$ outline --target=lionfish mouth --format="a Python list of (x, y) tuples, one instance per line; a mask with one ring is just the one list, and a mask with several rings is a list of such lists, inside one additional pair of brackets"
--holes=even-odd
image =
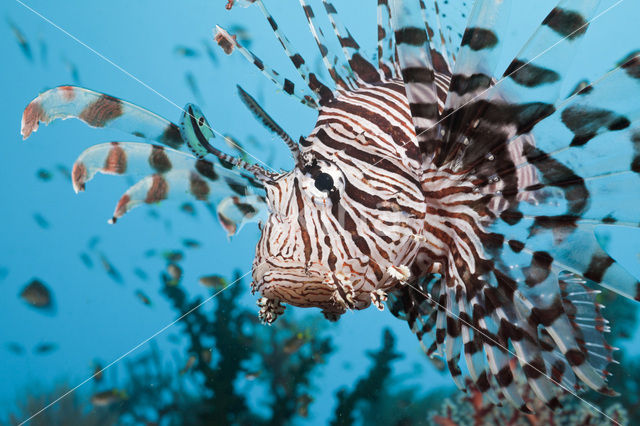
[(301, 262), (279, 259), (270, 259), (258, 265), (254, 265), (253, 274), (253, 289), (266, 298), (279, 300), (288, 304), (299, 307), (317, 307), (329, 311), (340, 311), (339, 303), (335, 301), (335, 287), (327, 282), (327, 276), (331, 276), (331, 271), (325, 266), (318, 264), (307, 265)]

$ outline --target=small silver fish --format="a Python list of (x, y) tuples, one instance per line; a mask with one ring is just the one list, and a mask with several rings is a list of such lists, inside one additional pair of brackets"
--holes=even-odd
[(259, 371), (247, 372), (245, 375), (245, 379), (249, 381), (253, 381), (260, 377), (262, 373), (262, 372), (258, 370)]
[(133, 271), (136, 276), (142, 280), (146, 281), (148, 280), (148, 276), (146, 272), (145, 271), (141, 269), (136, 267)]
[(80, 258), (85, 267), (89, 268), (90, 270), (93, 266), (93, 262), (91, 259), (91, 258), (88, 253), (84, 252), (81, 252), (79, 255)]
[(24, 55), (29, 61), (33, 61), (33, 57), (31, 47), (26, 38), (24, 34), (15, 24), (8, 20), (8, 24), (21, 50)]
[(171, 279), (172, 280), (170, 285), (177, 285), (180, 280), (182, 276), (182, 270), (179, 266), (174, 263), (170, 263), (167, 267), (167, 272)]
[(162, 253), (162, 255), (167, 261), (172, 262), (177, 262), (181, 261), (184, 257), (184, 254), (180, 251), (176, 250), (172, 250), (170, 251), (166, 251)]
[(62, 164), (58, 164), (56, 167), (59, 173), (61, 173), (70, 183), (72, 179), (71, 177), (71, 173), (69, 169), (69, 168)]
[(103, 267), (107, 273), (107, 275), (115, 281), (119, 283), (122, 283), (123, 281), (122, 277), (118, 270), (111, 263), (106, 257), (104, 254), (100, 254), (100, 260)]
[(192, 94), (199, 105), (204, 105), (205, 103), (200, 90), (194, 74), (189, 71), (185, 73), (185, 80)]
[(99, 243), (100, 241), (100, 237), (96, 235), (97, 236), (92, 236), (89, 240), (87, 244), (87, 248), (90, 250), (94, 250)]
[(216, 55), (214, 50), (210, 44), (208, 40), (204, 40), (203, 43), (204, 44), (207, 55), (211, 61), (215, 68), (218, 64), (218, 59)]

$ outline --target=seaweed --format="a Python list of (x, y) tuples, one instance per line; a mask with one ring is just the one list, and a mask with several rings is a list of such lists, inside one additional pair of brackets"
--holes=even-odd
[(383, 333), (383, 340), (382, 347), (379, 351), (367, 354), (373, 363), (366, 376), (358, 380), (353, 390), (340, 389), (337, 393), (337, 405), (331, 425), (338, 426), (343, 426), (355, 424), (356, 419), (356, 414), (361, 414), (375, 409), (376, 405), (382, 402), (382, 398), (384, 390), (387, 386), (392, 374), (392, 369), (391, 365), (393, 361), (402, 358), (400, 354), (395, 351), (395, 339), (390, 330), (385, 329)]
[(468, 393), (460, 393), (453, 398), (445, 400), (441, 407), (429, 415), (430, 424), (441, 426), (458, 426), (469, 425), (478, 426), (487, 425), (526, 426), (547, 425), (551, 426), (568, 425), (608, 425), (615, 426), (628, 424), (628, 418), (626, 410), (618, 402), (605, 410), (606, 417), (591, 408), (582, 401), (565, 392), (558, 398), (562, 406), (554, 411), (533, 395), (529, 388), (525, 387), (525, 381), (517, 375), (519, 391), (525, 401), (533, 408), (534, 414), (528, 414), (521, 411), (509, 404), (505, 404), (501, 407), (484, 401), (481, 392), (468, 382)]
[[(187, 288), (202, 288), (192, 283), (186, 284), (179, 265), (184, 256), (166, 255), (167, 266), (160, 276), (160, 293), (170, 304), (178, 321), (175, 327), (181, 337), (171, 360), (153, 340), (145, 352), (123, 362), (124, 380), (117, 381), (112, 374), (110, 383), (95, 383), (95, 390), (118, 386), (126, 397), (102, 407), (92, 407), (81, 392), (75, 392), (34, 419), (31, 424), (69, 424), (102, 425), (110, 424), (215, 425), (275, 425), (299, 423), (308, 416), (310, 406), (319, 392), (313, 381), (335, 349), (328, 328), (330, 324), (317, 313), (294, 316), (289, 312), (271, 326), (262, 325), (257, 317), (257, 310), (240, 302), (248, 288), (237, 273), (223, 289), (211, 289), (212, 301), (190, 294)], [(506, 404), (501, 407), (487, 403), (469, 382), (469, 393), (460, 393), (454, 386), (437, 389), (419, 384), (407, 385), (407, 376), (394, 374), (394, 364), (402, 358), (390, 329), (384, 329), (380, 348), (367, 354), (371, 364), (366, 373), (351, 386), (338, 389), (330, 424), (338, 426), (357, 424), (432, 425), (449, 426), (495, 424), (517, 425), (558, 424), (614, 424), (611, 420), (595, 412), (574, 396), (566, 394), (559, 397), (563, 407), (554, 412), (529, 395), (529, 402), (536, 414), (526, 415)], [(620, 424), (635, 423), (640, 419), (640, 398), (636, 389), (640, 379), (640, 358), (629, 358), (622, 351), (616, 356), (622, 364), (612, 366), (611, 385), (622, 394), (619, 398), (608, 398), (595, 393), (589, 393), (584, 396)], [(632, 335), (636, 325), (636, 308), (623, 298), (602, 293), (599, 301), (607, 304), (609, 312), (625, 312), (612, 323), (611, 344), (620, 343)], [(68, 389), (59, 386), (51, 390), (30, 391), (17, 404), (20, 416), (13, 415), (10, 423), (16, 423), (34, 413)]]
[[(87, 409), (87, 405), (80, 394), (72, 393), (61, 399), (56, 404), (40, 413), (29, 422), (29, 426), (73, 425), (84, 426), (105, 426), (115, 424), (118, 418), (117, 412), (100, 410), (92, 411)], [(44, 407), (69, 392), (70, 386), (59, 384), (44, 392), (33, 386), (27, 389), (22, 396), (17, 397), (17, 412), (11, 415), (7, 424), (16, 425), (21, 424), (24, 420), (37, 413)]]
[[(326, 323), (318, 316), (309, 315), (295, 321), (282, 317), (276, 326), (266, 327), (259, 322), (255, 310), (240, 305), (239, 300), (247, 289), (237, 273), (230, 282), (237, 282), (217, 294), (210, 303), (202, 304), (202, 298), (190, 296), (180, 280), (166, 273), (161, 274), (162, 288), (161, 293), (169, 300), (178, 318), (182, 318), (177, 325), (187, 341), (186, 349), (170, 372), (164, 372), (157, 347), (147, 354), (127, 363), (129, 385), (124, 386), (131, 395), (120, 414), (122, 418), (133, 418), (137, 423), (200, 424), (214, 425), (233, 424), (277, 425), (289, 423), (303, 412), (300, 406), (311, 404), (307, 397), (313, 390), (312, 377), (333, 350), (330, 338), (323, 335), (320, 325)], [(258, 412), (248, 399), (247, 385), (266, 390), (267, 400), (263, 405), (269, 407), (269, 414)], [(287, 353), (287, 343), (298, 338), (304, 339), (292, 353)]]

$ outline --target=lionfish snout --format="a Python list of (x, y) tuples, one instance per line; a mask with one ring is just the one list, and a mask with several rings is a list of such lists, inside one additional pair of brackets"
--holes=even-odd
[(269, 258), (261, 263), (254, 263), (253, 274), (254, 290), (259, 292), (264, 297), (280, 300), (285, 303), (301, 307), (318, 307), (325, 308), (332, 304), (331, 299), (332, 292), (324, 282), (328, 269), (319, 264), (307, 264), (278, 256)]
[(362, 291), (362, 282), (361, 277), (365, 276), (364, 271), (355, 270), (352, 265), (345, 264), (342, 268), (330, 268), (327, 264), (319, 262), (305, 262), (281, 256), (272, 256), (259, 263), (254, 261), (253, 272), (253, 290), (259, 292), (263, 298), (288, 304), (299, 307), (320, 307), (327, 318), (334, 319), (349, 309), (362, 309), (370, 305), (370, 296)]

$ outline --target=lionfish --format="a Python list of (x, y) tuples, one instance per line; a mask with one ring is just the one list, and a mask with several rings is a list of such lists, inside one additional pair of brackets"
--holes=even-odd
[[(260, 9), (305, 84), (302, 88), (267, 65), (222, 28), (217, 28), (214, 39), (228, 55), (238, 51), (287, 94), (319, 113), (314, 130), (296, 143), (246, 91), (239, 87), (239, 96), (257, 118), (288, 145), (296, 167), (284, 173), (225, 153), (215, 146), (215, 132), (197, 105), (188, 104), (178, 125), (124, 100), (78, 87), (62, 86), (43, 92), (26, 107), (22, 121), (23, 138), (56, 118), (77, 118), (93, 127), (111, 127), (160, 144), (114, 142), (95, 145), (82, 152), (72, 171), (74, 189), (81, 192), (96, 173), (145, 176), (121, 197), (113, 215), (112, 223), (138, 205), (189, 197), (215, 205), (218, 219), (230, 235), (248, 221), (258, 221), (261, 232), (252, 268), (252, 291), (259, 294), (260, 318), (271, 324), (287, 305), (319, 308), (332, 321), (348, 310), (387, 306), (394, 315), (406, 321), (429, 355), (443, 357), (456, 385), (463, 391), (469, 382), (495, 404), (505, 400), (524, 411), (531, 410), (518, 391), (515, 378), (522, 377), (537, 398), (556, 409), (559, 388), (574, 393), (589, 388), (614, 396), (605, 379), (614, 349), (603, 338), (608, 329), (592, 283), (640, 301), (640, 283), (604, 251), (607, 241), (599, 241), (594, 230), (599, 225), (637, 226), (640, 216), (627, 191), (637, 186), (640, 169), (640, 130), (631, 126), (640, 114), (637, 105), (618, 105), (615, 100), (640, 95), (640, 54), (633, 52), (595, 82), (580, 82), (570, 95), (561, 93), (568, 65), (595, 14), (599, 0), (559, 0), (505, 70), (498, 69), (499, 52), (507, 37), (503, 32), (510, 7), (517, 7), (516, 0), (475, 0), (463, 32), (447, 24), (436, 0), (377, 0), (377, 60), (368, 60), (329, 0), (322, 1), (342, 52), (331, 52), (312, 7), (300, 1), (332, 83), (323, 82), (285, 36), (261, 0), (238, 1)], [(615, 149), (602, 148), (610, 133), (615, 133)], [(459, 358), (464, 357), (467, 373), (463, 375)]]

